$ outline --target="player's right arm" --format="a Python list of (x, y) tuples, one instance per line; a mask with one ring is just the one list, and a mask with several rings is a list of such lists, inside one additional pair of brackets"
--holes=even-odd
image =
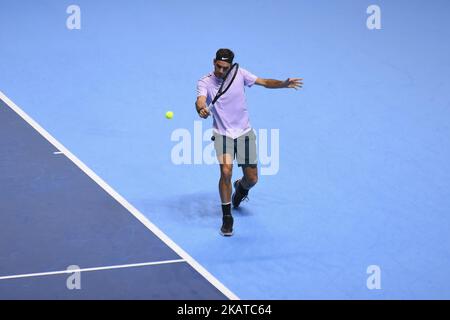
[(198, 96), (197, 99), (196, 104), (195, 102), (197, 112), (201, 118), (205, 119), (208, 118), (209, 114), (209, 112), (207, 108), (206, 99), (207, 99), (206, 96)]

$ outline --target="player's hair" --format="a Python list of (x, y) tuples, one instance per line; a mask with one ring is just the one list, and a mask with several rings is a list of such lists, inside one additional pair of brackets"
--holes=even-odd
[(217, 49), (215, 61), (216, 60), (228, 62), (232, 64), (233, 63), (234, 55), (233, 51), (229, 50), (231, 49), (224, 48), (222, 48), (218, 50)]

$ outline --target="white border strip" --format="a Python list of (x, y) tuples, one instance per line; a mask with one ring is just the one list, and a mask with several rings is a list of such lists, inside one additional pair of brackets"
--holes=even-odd
[(70, 160), (99, 185), (110, 195), (132, 214), (151, 231), (190, 265), (228, 298), (232, 300), (239, 300), (239, 298), (230, 290), (226, 287), (202, 266), (167, 236), (146, 217), (125, 199), (94, 172), (89, 168), (52, 136), (35, 121), (13, 102), (2, 92), (0, 90), (0, 99), (2, 100), (13, 110), (46, 139), (60, 151), (64, 153)]
[(28, 274), (13, 275), (9, 276), (4, 276), (0, 277), (0, 280), (5, 280), (23, 278), (36, 277), (56, 275), (63, 274), (70, 274), (75, 273), (96, 271), (107, 270), (119, 269), (128, 268), (148, 266), (177, 263), (186, 262), (186, 261), (182, 259), (176, 260), (170, 260), (154, 262), (131, 264), (111, 266), (100, 267), (90, 268), (74, 269), (59, 271), (47, 272)]

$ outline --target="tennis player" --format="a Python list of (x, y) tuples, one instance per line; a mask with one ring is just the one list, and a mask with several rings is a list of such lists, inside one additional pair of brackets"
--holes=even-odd
[[(234, 54), (230, 49), (219, 49), (213, 62), (214, 71), (201, 78), (197, 85), (197, 94), (196, 109), (200, 117), (206, 119), (211, 113), (213, 117), (213, 140), (220, 167), (219, 191), (222, 204), (223, 220), (220, 232), (224, 236), (233, 236), (233, 218), (230, 207), (238, 208), (242, 201), (247, 198), (250, 189), (255, 186), (258, 180), (256, 145), (256, 138), (255, 133), (250, 124), (245, 95), (245, 87), (250, 87), (255, 84), (268, 88), (290, 88), (297, 89), (303, 87), (302, 78), (289, 78), (284, 81), (269, 79), (261, 79), (243, 68), (239, 68), (233, 82), (227, 91), (217, 101), (212, 109), (207, 108), (214, 98), (233, 64)], [(238, 166), (242, 168), (243, 176), (234, 182), (234, 191), (232, 195), (232, 171), (234, 158), (237, 160)]]

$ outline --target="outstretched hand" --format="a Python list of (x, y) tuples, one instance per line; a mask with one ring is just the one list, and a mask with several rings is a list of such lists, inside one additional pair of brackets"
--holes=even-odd
[(298, 90), (298, 88), (302, 88), (303, 86), (303, 81), (302, 83), (303, 78), (289, 78), (283, 82), (283, 87), (288, 88), (292, 88), (296, 90)]

